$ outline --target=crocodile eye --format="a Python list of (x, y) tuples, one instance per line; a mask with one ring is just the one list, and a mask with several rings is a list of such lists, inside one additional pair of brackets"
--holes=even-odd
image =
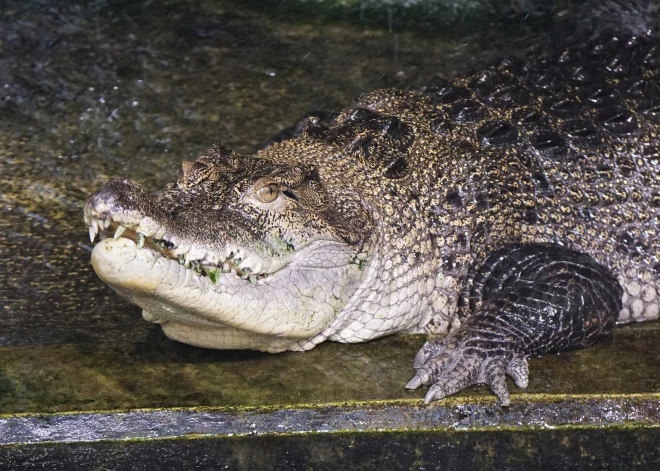
[(274, 183), (261, 187), (255, 194), (257, 200), (263, 203), (270, 203), (274, 201), (278, 197), (279, 193), (279, 187)]

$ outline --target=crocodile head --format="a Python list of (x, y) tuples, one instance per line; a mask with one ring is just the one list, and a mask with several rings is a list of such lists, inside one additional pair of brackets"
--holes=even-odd
[[(312, 118), (299, 137), (267, 147), (251, 157), (239, 155), (218, 144), (194, 162), (184, 162), (177, 181), (155, 195), (147, 193), (138, 183), (127, 179), (112, 180), (88, 200), (83, 213), (93, 241), (100, 238), (91, 255), (96, 274), (122, 296), (143, 308), (144, 319), (160, 323), (167, 336), (191, 344), (214, 348), (247, 348), (274, 351), (309, 348), (341, 331), (350, 332), (337, 340), (359, 341), (389, 333), (406, 317), (384, 304), (366, 315), (364, 304), (374, 300), (373, 291), (389, 299), (395, 281), (405, 293), (410, 287), (386, 273), (383, 280), (381, 273), (386, 260), (378, 254), (395, 253), (402, 240), (388, 237), (383, 231), (383, 222), (397, 205), (383, 181), (393, 182), (405, 175), (406, 162), (400, 157), (411, 148), (412, 129), (397, 119), (359, 109), (328, 129)], [(365, 315), (391, 321), (385, 329), (371, 328), (370, 334), (350, 326), (357, 315), (366, 324)], [(390, 154), (370, 160), (381, 148)], [(401, 305), (396, 308), (410, 311), (413, 305)]]

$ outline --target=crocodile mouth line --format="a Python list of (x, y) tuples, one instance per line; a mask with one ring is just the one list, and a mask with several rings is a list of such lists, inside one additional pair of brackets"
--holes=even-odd
[(242, 279), (247, 282), (254, 283), (268, 278), (269, 273), (255, 273), (248, 267), (240, 266), (242, 259), (233, 252), (229, 252), (224, 258), (218, 257), (208, 257), (209, 253), (202, 258), (192, 259), (188, 253), (178, 253), (176, 245), (166, 236), (158, 238), (138, 231), (139, 224), (128, 226), (119, 223), (110, 218), (99, 218), (91, 216), (88, 218), (88, 229), (91, 242), (95, 243), (97, 239), (102, 240), (111, 237), (115, 239), (124, 238), (131, 240), (136, 243), (138, 249), (149, 249), (161, 256), (177, 262), (182, 266), (198, 275), (208, 278), (215, 285), (221, 275), (232, 275)]

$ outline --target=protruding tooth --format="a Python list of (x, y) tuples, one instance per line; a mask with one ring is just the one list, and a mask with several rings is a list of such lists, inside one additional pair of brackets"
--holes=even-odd
[(189, 259), (188, 258), (189, 254), (187, 253), (183, 253), (185, 254), (179, 254), (178, 257), (179, 264), (183, 266), (187, 269), (191, 267), (191, 263)]
[(257, 280), (257, 276), (255, 275), (250, 275), (249, 278), (250, 283), (255, 283)]
[(99, 222), (96, 218), (92, 218), (91, 224), (95, 231), (96, 232), (100, 232), (100, 229)]
[(111, 222), (109, 219), (105, 219), (107, 220), (104, 220), (104, 228), (106, 228), (106, 229), (110, 226)]
[(230, 270), (229, 265), (228, 263), (224, 263), (222, 266), (222, 269), (221, 269), (223, 273), (228, 273)]
[(237, 275), (237, 272), (235, 268), (232, 268), (231, 270), (231, 274), (235, 276)]
[(90, 239), (92, 243), (95, 241), (96, 235), (96, 230), (93, 224), (89, 226), (89, 233)]
[(146, 236), (144, 234), (140, 233), (138, 233), (138, 241), (137, 248), (140, 249), (143, 247), (146, 240)]
[(114, 235), (114, 239), (116, 239), (122, 236), (122, 235), (126, 229), (126, 227), (122, 225), (119, 225), (116, 230), (115, 234)]

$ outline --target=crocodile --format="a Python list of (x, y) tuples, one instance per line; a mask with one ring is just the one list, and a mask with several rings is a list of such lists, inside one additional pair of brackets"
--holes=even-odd
[(658, 319), (660, 300), (660, 145), (660, 43), (653, 34), (598, 35), (565, 47), (500, 60), (486, 69), (447, 80), (436, 75), (423, 90), (386, 89), (365, 93), (339, 113), (329, 117), (310, 116), (252, 155), (240, 155), (217, 143), (195, 161), (183, 163), (176, 180), (154, 195), (130, 179), (112, 179), (88, 200), (83, 213), (94, 247), (91, 258), (96, 274), (122, 297), (141, 307), (146, 320), (159, 324), (169, 338), (192, 345), (218, 349), (252, 349), (271, 352), (308, 350), (326, 340), (353, 344), (400, 332), (429, 335), (413, 362), (415, 372), (406, 388), (428, 387), (426, 404), (476, 384), (488, 384), (503, 407), (511, 404), (506, 375), (521, 389), (528, 385), (528, 358), (542, 354), (586, 347), (605, 337), (615, 324)]

